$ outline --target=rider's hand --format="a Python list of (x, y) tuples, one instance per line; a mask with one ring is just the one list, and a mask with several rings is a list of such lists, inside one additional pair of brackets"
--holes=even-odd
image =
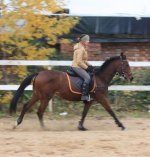
[(86, 69), (88, 72), (93, 73), (94, 69), (94, 68), (91, 64), (90, 67), (89, 65), (87, 69)]

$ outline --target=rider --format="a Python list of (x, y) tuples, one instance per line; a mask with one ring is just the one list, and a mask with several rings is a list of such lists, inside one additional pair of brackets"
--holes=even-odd
[(82, 34), (78, 39), (78, 43), (75, 44), (74, 49), (73, 59), (72, 64), (72, 68), (77, 74), (78, 75), (84, 80), (82, 87), (82, 93), (81, 100), (84, 101), (90, 101), (91, 99), (90, 100), (89, 89), (89, 85), (91, 80), (90, 76), (88, 72), (92, 72), (93, 68), (92, 65), (89, 64), (88, 59), (87, 47), (89, 43), (90, 38), (89, 35), (85, 34)]

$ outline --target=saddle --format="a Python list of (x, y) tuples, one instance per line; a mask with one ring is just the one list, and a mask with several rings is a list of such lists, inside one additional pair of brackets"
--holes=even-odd
[[(82, 85), (84, 81), (83, 80), (83, 79), (78, 76), (72, 69), (71, 67), (68, 71), (67, 69), (66, 76), (68, 81), (69, 87), (71, 92), (75, 94), (82, 94)], [(94, 91), (96, 87), (96, 83), (95, 78), (93, 75), (89, 75), (91, 76), (90, 89), (89, 93), (90, 91), (90, 93), (94, 92)]]

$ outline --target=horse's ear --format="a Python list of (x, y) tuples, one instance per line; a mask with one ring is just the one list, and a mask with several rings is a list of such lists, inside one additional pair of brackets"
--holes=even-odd
[(120, 55), (122, 60), (126, 60), (126, 56), (122, 51)]

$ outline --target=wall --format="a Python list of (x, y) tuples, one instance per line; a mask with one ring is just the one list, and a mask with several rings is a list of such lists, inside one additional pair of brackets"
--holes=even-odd
[[(88, 50), (89, 52), (89, 60), (104, 60), (109, 57), (112, 56), (114, 56), (120, 54), (120, 52), (125, 52), (128, 58), (128, 60), (133, 61), (150, 61), (150, 43), (90, 43)], [(60, 48), (61, 53), (65, 58), (72, 59), (73, 51), (73, 44), (68, 45), (66, 44), (62, 44)]]

